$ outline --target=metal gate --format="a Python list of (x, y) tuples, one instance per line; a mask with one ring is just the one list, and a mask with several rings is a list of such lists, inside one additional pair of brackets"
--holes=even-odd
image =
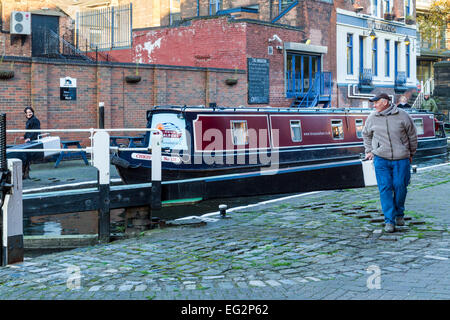
[(132, 4), (131, 4), (86, 11), (77, 13), (76, 22), (76, 47), (82, 51), (108, 50), (131, 47), (132, 35)]

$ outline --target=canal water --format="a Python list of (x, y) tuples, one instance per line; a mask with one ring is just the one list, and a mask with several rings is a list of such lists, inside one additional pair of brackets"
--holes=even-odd
[[(98, 217), (97, 212), (87, 212), (85, 213), (76, 213), (34, 217), (24, 219), (24, 235), (65, 235), (88, 234), (97, 234)], [(230, 208), (258, 203), (260, 202), (287, 196), (286, 194), (275, 195), (219, 199), (204, 201), (196, 204), (170, 207), (163, 208), (157, 215), (153, 214), (153, 218), (157, 217), (161, 219), (170, 220), (188, 216), (197, 216), (212, 212), (217, 212), (219, 204), (225, 204)], [(425, 167), (449, 162), (449, 152), (445, 156), (417, 159), (412, 163), (420, 167)], [(111, 215), (112, 232), (120, 232), (124, 230), (125, 226), (125, 218), (123, 214), (118, 214), (112, 210)]]

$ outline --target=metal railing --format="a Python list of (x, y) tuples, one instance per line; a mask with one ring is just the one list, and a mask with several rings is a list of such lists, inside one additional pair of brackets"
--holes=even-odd
[(427, 94), (432, 95), (434, 91), (434, 80), (435, 79), (431, 78), (427, 80), (426, 79), (425, 85), (421, 80), (420, 87), (420, 91), (413, 104), (412, 107), (413, 108), (417, 109), (421, 109), (422, 103), (423, 103), (425, 94)]
[(116, 6), (93, 10), (77, 13), (76, 22), (76, 47), (82, 51), (107, 50), (130, 47), (132, 43), (132, 3), (124, 5)]
[(397, 71), (396, 75), (395, 76), (395, 86), (397, 87), (401, 87), (405, 85), (407, 80), (406, 72), (402, 71)]
[(359, 76), (359, 85), (370, 86), (372, 86), (373, 80), (373, 72), (371, 68), (365, 68), (361, 70)]

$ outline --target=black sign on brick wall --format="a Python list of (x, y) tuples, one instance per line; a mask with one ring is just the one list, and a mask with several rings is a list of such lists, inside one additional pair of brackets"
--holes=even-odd
[(248, 58), (248, 98), (248, 104), (254, 104), (269, 103), (269, 63), (269, 59), (253, 58)]

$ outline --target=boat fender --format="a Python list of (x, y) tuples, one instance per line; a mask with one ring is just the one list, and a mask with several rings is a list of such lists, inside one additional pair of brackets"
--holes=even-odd
[(141, 166), (140, 164), (136, 165), (132, 165), (131, 163), (126, 160), (119, 157), (117, 155), (111, 154), (110, 159), (110, 163), (117, 166), (127, 169), (129, 168), (133, 169), (137, 168)]
[(112, 154), (110, 158), (110, 162), (111, 164), (119, 166), (123, 168), (128, 168), (130, 167), (130, 163), (128, 161), (121, 158), (113, 154)]

